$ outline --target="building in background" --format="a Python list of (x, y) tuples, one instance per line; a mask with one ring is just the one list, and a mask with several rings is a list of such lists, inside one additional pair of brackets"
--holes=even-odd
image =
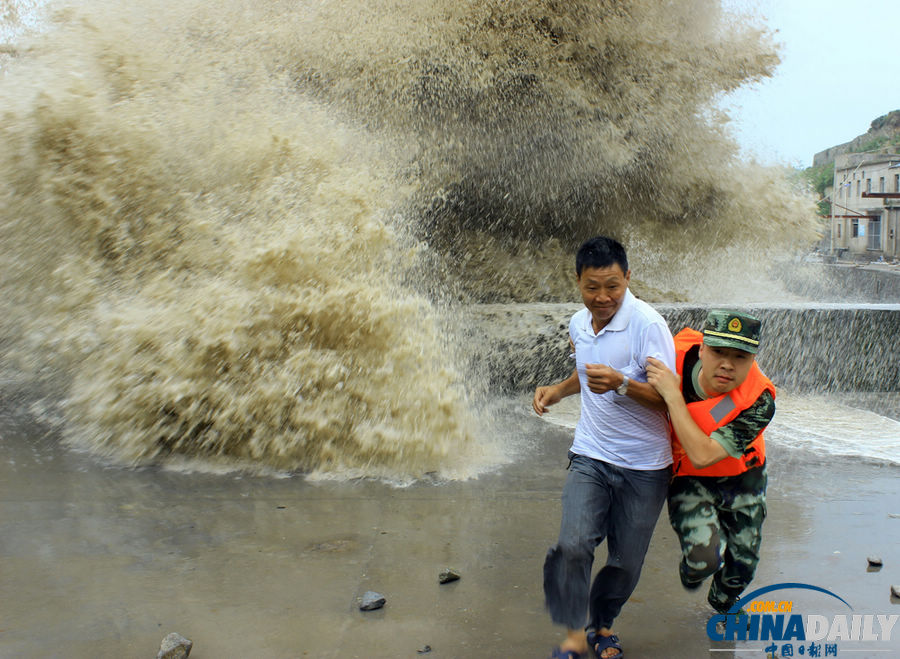
[(883, 152), (879, 153), (848, 153), (835, 156), (834, 185), (832, 190), (831, 247), (832, 253), (859, 261), (892, 261), (900, 257), (898, 247), (900, 227), (900, 154)]

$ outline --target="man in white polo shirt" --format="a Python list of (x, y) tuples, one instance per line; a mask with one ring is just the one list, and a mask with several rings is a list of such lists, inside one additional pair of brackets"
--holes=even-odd
[[(591, 656), (591, 650), (604, 659), (623, 654), (618, 638), (611, 632), (613, 622), (636, 586), (650, 539), (666, 496), (672, 459), (665, 402), (646, 380), (647, 357), (654, 357), (672, 368), (675, 362), (673, 338), (664, 319), (649, 305), (634, 297), (628, 289), (631, 274), (623, 245), (607, 237), (595, 237), (582, 244), (576, 256), (576, 279), (585, 307), (571, 318), (569, 332), (577, 366), (570, 377), (555, 385), (536, 388), (532, 408), (541, 416), (551, 405), (572, 394), (581, 393), (581, 413), (569, 455), (569, 473), (562, 493), (562, 519), (558, 543), (548, 551), (544, 567), (544, 587), (547, 606), (554, 622), (567, 626), (567, 636), (551, 655), (560, 659), (577, 659)], [(594, 549), (606, 538), (609, 558), (590, 585)]]

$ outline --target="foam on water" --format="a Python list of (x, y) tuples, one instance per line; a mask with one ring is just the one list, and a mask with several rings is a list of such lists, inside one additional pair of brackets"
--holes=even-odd
[[(823, 396), (780, 393), (776, 401), (776, 414), (766, 433), (766, 439), (770, 444), (790, 449), (803, 449), (830, 456), (850, 456), (882, 463), (900, 464), (900, 421), (866, 409), (864, 399), (852, 405), (852, 397), (836, 395)], [(549, 422), (570, 429), (575, 429), (580, 412), (579, 396), (572, 396), (555, 405), (542, 417)]]
[(0, 67), (2, 67), (2, 56), (11, 54), (15, 52), (12, 45), (16, 40), (29, 31), (40, 29), (43, 24), (41, 18), (41, 11), (46, 4), (46, 0), (12, 0), (3, 3), (0, 7)]
[(778, 445), (793, 448), (802, 448), (825, 455), (856, 457), (882, 463), (900, 464), (900, 421), (851, 404), (840, 396), (782, 395), (777, 399), (777, 411), (766, 438)]

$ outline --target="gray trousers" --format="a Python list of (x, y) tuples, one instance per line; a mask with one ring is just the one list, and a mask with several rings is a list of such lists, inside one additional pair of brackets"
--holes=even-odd
[[(562, 520), (558, 543), (548, 551), (544, 566), (544, 587), (546, 604), (553, 622), (575, 630), (585, 626), (588, 611), (587, 629), (609, 628), (636, 586), (653, 531), (665, 501), (671, 473), (669, 468), (647, 471), (631, 470), (570, 453), (571, 464), (562, 497)], [(607, 542), (608, 557), (591, 586), (590, 579), (595, 549), (605, 538)]]

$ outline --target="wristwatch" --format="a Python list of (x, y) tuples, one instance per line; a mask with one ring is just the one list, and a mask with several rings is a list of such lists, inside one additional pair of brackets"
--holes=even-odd
[(629, 378), (623, 374), (623, 379), (622, 384), (615, 389), (615, 393), (622, 396), (626, 395), (628, 387), (629, 382)]

